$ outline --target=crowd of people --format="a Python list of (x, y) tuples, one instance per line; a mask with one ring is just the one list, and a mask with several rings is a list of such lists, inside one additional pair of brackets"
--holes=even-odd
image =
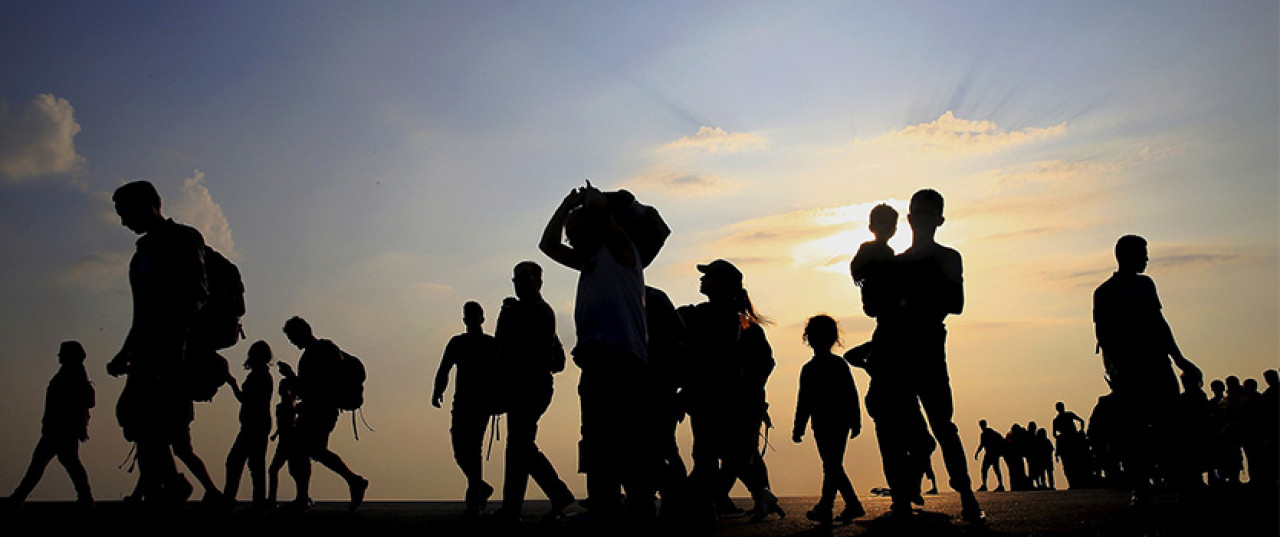
[[(454, 369), (450, 432), (454, 457), (466, 480), (465, 516), (519, 522), (530, 477), (551, 501), (545, 519), (558, 519), (576, 501), (592, 519), (657, 518), (703, 525), (740, 510), (728, 496), (738, 481), (751, 493), (751, 519), (787, 516), (773, 493), (761, 446), (762, 433), (774, 426), (765, 388), (776, 364), (764, 327), (770, 323), (750, 300), (740, 268), (723, 258), (697, 265), (703, 302), (676, 307), (663, 291), (645, 283), (644, 273), (671, 233), (657, 211), (625, 191), (605, 192), (588, 185), (571, 191), (551, 215), (538, 244), (543, 254), (578, 274), (573, 316), (576, 345), (566, 350), (557, 332), (555, 311), (542, 297), (543, 266), (524, 260), (512, 269), (513, 296), (502, 301), (493, 335), (484, 334), (485, 308), (472, 300), (461, 308), (465, 332), (449, 339), (435, 377), (431, 405), (442, 408)], [(243, 286), (196, 230), (161, 216), (159, 196), (149, 182), (122, 185), (113, 198), (123, 225), (142, 236), (128, 273), (134, 301), (133, 324), (119, 354), (106, 366), (110, 375), (127, 377), (115, 412), (125, 437), (137, 446), (138, 487), (126, 500), (164, 506), (184, 505), (194, 491), (174, 459), (175, 455), (204, 487), (206, 503), (234, 507), (243, 470), (248, 465), (253, 509), (275, 509), (281, 469), (287, 466), (297, 492), (288, 509), (307, 510), (312, 460), (335, 472), (348, 483), (351, 510), (359, 506), (370, 484), (327, 446), (341, 411), (358, 409), (363, 401), (364, 365), (296, 316), (284, 323), (285, 336), (302, 352), (296, 370), (281, 360), (272, 434), (273, 353), (264, 340), (250, 346), (241, 385), (217, 352), (242, 339)], [(870, 340), (834, 355), (841, 333), (834, 318), (819, 314), (807, 320), (803, 337), (815, 354), (801, 371), (791, 439), (800, 444), (811, 430), (823, 473), (819, 502), (804, 516), (824, 526), (866, 516), (842, 462), (848, 441), (862, 433), (862, 405), (872, 419), (891, 500), (889, 518), (910, 519), (922, 503), (921, 477), (935, 481), (930, 456), (940, 449), (951, 487), (960, 495), (961, 519), (976, 524), (986, 519), (969, 477), (968, 460), (956, 424), (945, 350), (947, 317), (964, 311), (961, 255), (933, 239), (944, 220), (942, 194), (928, 188), (912, 195), (907, 220), (912, 230), (912, 246), (898, 254), (888, 245), (900, 216), (888, 204), (876, 206), (868, 218), (875, 239), (859, 246), (849, 266), (866, 315), (877, 323)], [(1053, 489), (1057, 459), (1071, 488), (1113, 482), (1132, 488), (1137, 502), (1154, 486), (1227, 485), (1240, 482), (1242, 450), (1249, 462), (1250, 482), (1276, 484), (1276, 370), (1266, 371), (1267, 390), (1259, 394), (1256, 380), (1212, 382), (1212, 400), (1201, 389), (1200, 370), (1179, 352), (1145, 269), (1146, 242), (1128, 235), (1116, 245), (1120, 270), (1095, 293), (1094, 322), (1111, 393), (1103, 396), (1087, 423), (1060, 403), (1050, 431), (1031, 422), (1002, 434), (980, 421), (981, 492), (988, 490), (988, 472), (995, 470), (998, 491), (1004, 490), (1003, 460), (1010, 490)], [(7, 501), (21, 504), (55, 455), (71, 474), (81, 505), (92, 505), (92, 493), (77, 454), (95, 400), (80, 344), (68, 340), (58, 351), (62, 367), (48, 387), (43, 433), (26, 476)], [(537, 444), (538, 423), (554, 397), (553, 378), (571, 361), (579, 370), (580, 434), (576, 471), (586, 475), (585, 497), (578, 499)], [(226, 482), (220, 491), (190, 444), (193, 401), (206, 399), (225, 382), (239, 401), (241, 429), (226, 459)], [(489, 513), (488, 502), (497, 489), (483, 475), (482, 448), (487, 427), (504, 415), (507, 431), (501, 507)], [(694, 439), (688, 468), (675, 436), (686, 417)], [(862, 401), (850, 367), (864, 368), (871, 379)], [(1171, 363), (1180, 369), (1184, 390), (1170, 389)], [(265, 457), (270, 440), (279, 440), (269, 465)]]

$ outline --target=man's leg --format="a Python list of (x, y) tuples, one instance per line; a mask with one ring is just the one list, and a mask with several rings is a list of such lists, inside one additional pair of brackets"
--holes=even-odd
[(454, 458), (467, 480), (467, 490), (465, 496), (468, 515), (479, 514), (493, 490), (482, 478), (483, 465), (482, 452), (484, 434), (490, 417), (487, 413), (455, 407), (452, 412), (451, 436)]
[(60, 441), (57, 450), (57, 458), (66, 470), (72, 482), (77, 495), (77, 501), (83, 503), (91, 503), (93, 498), (86, 470), (80, 460), (79, 455), (79, 440), (74, 438), (67, 438)]
[(42, 435), (36, 445), (28, 468), (23, 478), (9, 498), (14, 502), (23, 502), (38, 483), (42, 477), (44, 470), (57, 453), (57, 449), (53, 440)]

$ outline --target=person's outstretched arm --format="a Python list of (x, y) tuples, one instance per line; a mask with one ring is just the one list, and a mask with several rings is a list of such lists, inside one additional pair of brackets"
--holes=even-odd
[(431, 404), (437, 408), (441, 408), (444, 393), (447, 387), (449, 379), (449, 373), (456, 362), (454, 347), (454, 342), (451, 340), (447, 345), (442, 359), (435, 377), (434, 386)]
[(554, 261), (576, 270), (581, 267), (581, 256), (571, 246), (564, 244), (562, 239), (565, 222), (570, 211), (581, 203), (583, 194), (576, 188), (564, 198), (549, 220), (539, 243), (539, 249)]

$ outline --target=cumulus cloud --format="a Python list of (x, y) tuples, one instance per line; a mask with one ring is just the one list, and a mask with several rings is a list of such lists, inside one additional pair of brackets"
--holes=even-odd
[(204, 182), (205, 173), (195, 170), (192, 176), (186, 179), (177, 200), (169, 205), (175, 218), (196, 228), (204, 235), (206, 243), (230, 258), (238, 258), (229, 223), (220, 205), (214, 201)]
[(80, 125), (75, 121), (73, 108), (66, 99), (57, 98), (50, 94), (42, 94), (19, 108), (11, 108), (6, 100), (0, 99), (0, 172), (11, 185), (46, 175), (69, 173), (80, 169), (85, 163), (84, 158), (76, 153), (74, 139), (81, 129)]
[(885, 135), (875, 140), (903, 144), (910, 150), (922, 152), (962, 155), (974, 155), (994, 153), (1009, 148), (1057, 136), (1066, 131), (1066, 123), (1045, 127), (1031, 127), (1018, 131), (1006, 131), (990, 120), (970, 120), (956, 117), (952, 111), (948, 111), (934, 121), (910, 126)]
[(769, 143), (762, 137), (753, 133), (735, 133), (726, 131), (718, 127), (701, 126), (696, 134), (678, 139), (663, 146), (662, 150), (693, 150), (716, 154), (723, 153), (734, 153), (765, 148)]

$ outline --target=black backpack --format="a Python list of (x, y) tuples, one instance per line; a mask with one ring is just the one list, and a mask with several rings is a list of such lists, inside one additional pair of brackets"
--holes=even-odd
[(205, 246), (205, 270), (209, 294), (208, 299), (197, 315), (192, 330), (192, 338), (199, 347), (217, 350), (225, 349), (233, 346), (245, 337), (241, 321), (246, 311), (244, 296), (245, 289), (240, 272), (235, 264), (211, 247)]
[(354, 411), (362, 407), (364, 400), (363, 396), (364, 386), (367, 376), (365, 368), (361, 360), (345, 351), (341, 351), (342, 360), (336, 366), (331, 386), (333, 400), (339, 409)]

